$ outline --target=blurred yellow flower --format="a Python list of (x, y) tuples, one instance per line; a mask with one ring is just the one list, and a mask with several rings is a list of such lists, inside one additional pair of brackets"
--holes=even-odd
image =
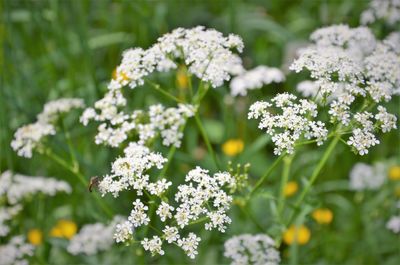
[(389, 179), (394, 180), (400, 180), (400, 166), (393, 166), (389, 169), (389, 173), (388, 175)]
[(400, 187), (396, 187), (395, 189), (395, 193), (396, 197), (399, 197), (400, 199)]
[(112, 73), (112, 78), (115, 80), (117, 80), (119, 74), (121, 78), (124, 81), (128, 81), (129, 79), (129, 77), (123, 72), (118, 73), (117, 68), (115, 68)]
[(69, 239), (70, 239), (76, 234), (77, 230), (77, 226), (73, 221), (67, 220), (59, 220), (56, 225), (56, 226), (51, 229), (50, 234), (51, 236), (56, 237), (63, 237)]
[(185, 70), (181, 66), (177, 72), (176, 78), (176, 82), (178, 87), (179, 88), (183, 89), (188, 87), (188, 85), (189, 81)]
[(293, 225), (283, 233), (283, 241), (288, 245), (292, 245), (290, 244), (296, 243), (300, 245), (304, 245), (305, 244), (309, 241), (311, 234), (310, 230), (306, 227), (307, 226), (302, 225), (298, 227)]
[(28, 231), (27, 238), (28, 240), (31, 244), (36, 246), (41, 244), (43, 241), (43, 235), (41, 231), (42, 230), (36, 229), (32, 229)]
[(242, 152), (244, 147), (244, 142), (240, 139), (230, 139), (224, 143), (222, 147), (222, 151), (227, 155), (230, 156), (234, 156)]
[(331, 223), (333, 218), (333, 214), (331, 210), (326, 208), (321, 208), (313, 211), (312, 216), (314, 220), (320, 224), (327, 224)]
[(297, 182), (293, 181), (289, 181), (286, 185), (284, 189), (284, 195), (287, 197), (289, 197), (293, 195), (297, 192), (298, 188), (298, 186)]

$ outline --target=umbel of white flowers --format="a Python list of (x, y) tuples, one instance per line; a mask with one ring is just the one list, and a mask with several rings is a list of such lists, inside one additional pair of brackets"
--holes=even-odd
[[(294, 145), (303, 135), (308, 139), (315, 138), (318, 144), (322, 144), (327, 135), (326, 125), (320, 121), (313, 121), (317, 116), (317, 109), (329, 105), (328, 113), (333, 127), (340, 128), (339, 133), (351, 131), (352, 135), (348, 138), (347, 143), (356, 153), (363, 155), (368, 153), (368, 149), (380, 142), (374, 133), (380, 131), (384, 133), (397, 128), (397, 118), (392, 114), (388, 113), (385, 107), (378, 105), (391, 100), (400, 86), (400, 63), (399, 54), (400, 39), (397, 32), (382, 41), (377, 40), (367, 27), (351, 28), (345, 25), (338, 25), (316, 30), (311, 36), (312, 45), (300, 51), (299, 58), (294, 61), (290, 68), (296, 72), (308, 70), (314, 81), (299, 84), (298, 90), (305, 96), (312, 96), (313, 99), (305, 101), (301, 100), (302, 104), (296, 104), (292, 101), (297, 98), (293, 95), (284, 94), (276, 96), (271, 103), (265, 102), (257, 102), (250, 107), (249, 118), (262, 118), (259, 127), (262, 129), (266, 128), (276, 145), (275, 153), (279, 154), (284, 150), (292, 154)], [(282, 108), (282, 114), (276, 114), (274, 108)], [(285, 99), (281, 105), (276, 104), (281, 98)], [(307, 108), (303, 106), (306, 101)], [(314, 124), (314, 129), (309, 125)], [(284, 122), (290, 120), (289, 124)], [(377, 112), (373, 112), (375, 107)]]
[(111, 222), (107, 225), (102, 223), (97, 223), (84, 225), (76, 235), (71, 239), (67, 248), (68, 252), (74, 255), (84, 254), (87, 255), (93, 255), (99, 252), (107, 250), (111, 248), (114, 242), (113, 238), (117, 223), (122, 221), (124, 218), (120, 216), (115, 216)]
[(275, 243), (273, 239), (268, 236), (264, 234), (258, 234), (254, 235), (248, 234), (243, 234), (238, 236), (235, 236), (226, 241), (224, 245), (225, 249), (224, 255), (232, 260), (231, 264), (234, 265), (248, 264), (261, 265), (276, 265), (280, 263), (280, 256), (278, 251), (275, 247)]
[(132, 89), (142, 85), (147, 81), (152, 86), (156, 85), (146, 79), (154, 72), (165, 72), (177, 68), (182, 61), (187, 67), (189, 73), (214, 87), (221, 86), (225, 80), (229, 80), (232, 75), (237, 75), (244, 72), (240, 58), (234, 51), (242, 52), (243, 43), (240, 37), (232, 34), (225, 38), (222, 33), (212, 29), (207, 29), (201, 26), (190, 29), (179, 28), (160, 37), (154, 45), (147, 49), (137, 48), (129, 49), (123, 53), (121, 64), (117, 67), (115, 76), (108, 85), (108, 91), (103, 98), (97, 101), (93, 108), (87, 108), (81, 118), (81, 122), (86, 126), (90, 120), (101, 121), (96, 138), (96, 144), (104, 143), (113, 147), (117, 147), (128, 138), (129, 133), (136, 132), (139, 136), (139, 143), (143, 144), (160, 134), (163, 140), (163, 144), (167, 146), (173, 145), (179, 148), (182, 135), (179, 129), (186, 119), (194, 115), (195, 107), (188, 104), (179, 104), (178, 108), (166, 108), (161, 105), (152, 106), (147, 114), (138, 110), (128, 113), (122, 109), (127, 106), (127, 101), (123, 95), (122, 88), (127, 85)]
[(29, 265), (27, 258), (33, 255), (34, 246), (30, 244), (25, 242), (25, 238), (22, 236), (13, 236), (7, 244), (4, 245), (0, 245), (0, 256), (1, 258), (0, 263), (3, 265), (16, 265), (14, 264), (23, 265)]
[(14, 174), (10, 171), (5, 171), (0, 176), (0, 201), (7, 201), (7, 204), (0, 205), (0, 236), (6, 236), (10, 231), (10, 227), (8, 223), (10, 221), (23, 209), (22, 204), (23, 200), (39, 193), (49, 196), (53, 196), (59, 192), (71, 193), (71, 188), (68, 183), (51, 178), (45, 177), (31, 176), (27, 176), (19, 174)]
[(11, 142), (11, 146), (15, 152), (16, 151), (18, 155), (23, 157), (30, 158), (32, 157), (32, 151), (38, 147), (41, 143), (42, 139), (46, 136), (51, 135), (56, 135), (56, 130), (55, 123), (59, 118), (62, 113), (66, 113), (75, 108), (83, 108), (84, 104), (83, 100), (78, 98), (64, 98), (52, 101), (45, 104), (42, 112), (37, 115), (37, 122), (23, 126), (15, 132), (13, 141)]
[(164, 179), (159, 179), (155, 182), (151, 181), (150, 177), (146, 172), (154, 167), (161, 169), (167, 160), (161, 154), (152, 152), (146, 147), (133, 142), (124, 150), (124, 156), (118, 158), (113, 162), (111, 174), (103, 177), (99, 184), (99, 189), (103, 195), (110, 193), (116, 197), (124, 190), (135, 190), (138, 197), (133, 203), (133, 208), (127, 220), (116, 225), (116, 231), (114, 237), (117, 242), (129, 242), (134, 236), (133, 229), (149, 225), (151, 216), (148, 215), (150, 204), (143, 198), (143, 194), (153, 195), (161, 199), (154, 201), (153, 205), (156, 209), (156, 213), (161, 221), (167, 225), (162, 229), (162, 234), (155, 235), (151, 238), (144, 238), (141, 242), (144, 248), (154, 254), (163, 255), (162, 242), (175, 243), (182, 248), (189, 257), (194, 258), (197, 253), (197, 247), (201, 238), (191, 231), (185, 238), (181, 233), (189, 224), (202, 218), (208, 219), (204, 226), (206, 230), (216, 229), (224, 233), (227, 225), (232, 221), (225, 213), (229, 210), (232, 199), (223, 189), (223, 187), (231, 188), (235, 180), (228, 172), (222, 172), (209, 176), (208, 171), (198, 167), (190, 171), (185, 178), (185, 183), (178, 186), (174, 199), (175, 203), (168, 201), (164, 193), (172, 183)]

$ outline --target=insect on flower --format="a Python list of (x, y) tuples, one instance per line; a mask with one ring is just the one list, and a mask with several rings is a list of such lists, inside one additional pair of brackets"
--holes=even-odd
[(97, 188), (100, 180), (99, 177), (95, 176), (94, 176), (90, 178), (88, 188), (89, 192), (92, 192), (93, 190), (93, 188)]

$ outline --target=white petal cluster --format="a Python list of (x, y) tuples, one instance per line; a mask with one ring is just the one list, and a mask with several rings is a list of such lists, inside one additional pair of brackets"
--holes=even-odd
[(124, 221), (124, 222), (117, 224), (115, 230), (113, 237), (117, 243), (124, 242), (128, 241), (132, 239), (133, 235), (134, 228), (132, 223), (128, 221)]
[[(171, 244), (174, 243), (181, 247), (190, 258), (194, 258), (197, 253), (197, 247), (201, 239), (195, 234), (191, 232), (185, 237), (180, 235), (180, 229), (185, 228), (193, 222), (206, 219), (205, 229), (208, 230), (216, 229), (224, 233), (227, 224), (231, 223), (231, 219), (226, 214), (230, 207), (232, 199), (223, 189), (223, 187), (229, 187), (235, 180), (229, 173), (225, 172), (216, 173), (211, 177), (207, 171), (198, 167), (188, 172), (185, 180), (185, 184), (178, 185), (175, 197), (176, 206), (172, 206), (172, 201), (168, 202), (166, 196), (162, 197), (160, 193), (153, 194), (163, 199), (159, 202), (151, 201), (156, 206), (155, 211), (161, 222), (166, 223), (165, 227), (162, 230), (162, 234), (141, 240), (144, 249), (150, 251), (153, 255), (158, 254), (163, 255), (162, 244), (164, 240)], [(137, 229), (142, 226), (147, 226), (150, 222), (149, 209), (151, 204), (142, 198), (137, 198), (133, 203), (134, 206), (127, 220), (121, 224), (118, 225), (114, 236), (117, 242), (125, 242), (133, 239), (133, 228)], [(165, 185), (166, 189), (170, 185)], [(138, 193), (139, 196), (143, 194)]]
[[(367, 109), (372, 110), (375, 104), (390, 101), (400, 86), (400, 55), (398, 47), (400, 37), (395, 33), (391, 34), (388, 38), (382, 41), (377, 40), (369, 29), (365, 27), (351, 28), (346, 25), (336, 25), (316, 30), (311, 36), (313, 44), (301, 51), (298, 59), (294, 61), (290, 68), (297, 72), (304, 70), (309, 71), (311, 77), (316, 80), (299, 84), (298, 89), (303, 95), (313, 97), (319, 105), (325, 106), (329, 101), (329, 109), (330, 121), (335, 124), (340, 124), (341, 128), (353, 131), (347, 142), (357, 154), (364, 155), (368, 153), (368, 149), (380, 143), (374, 133), (379, 130), (386, 132), (396, 128), (397, 117), (387, 112), (385, 108), (379, 105), (377, 107), (378, 113), (363, 111)], [(358, 106), (363, 102), (362, 109)]]
[(158, 182), (154, 185), (149, 185), (149, 176), (145, 172), (154, 167), (160, 169), (167, 160), (161, 154), (152, 152), (146, 147), (133, 142), (124, 149), (125, 156), (117, 158), (112, 164), (112, 174), (104, 176), (104, 177), (99, 184), (99, 189), (102, 194), (111, 193), (116, 197), (117, 197), (120, 191), (131, 188), (137, 191), (140, 196), (146, 188), (150, 192), (160, 194), (171, 185), (165, 181)]
[(183, 228), (188, 225), (190, 221), (198, 220), (203, 214), (209, 217), (209, 222), (205, 224), (206, 231), (215, 228), (222, 232), (225, 232), (226, 224), (231, 223), (231, 219), (226, 215), (226, 212), (230, 207), (233, 198), (227, 194), (222, 188), (229, 185), (231, 181), (234, 181), (233, 177), (227, 172), (217, 173), (212, 176), (208, 175), (208, 170), (197, 167), (188, 173), (185, 179), (186, 183), (178, 186), (178, 191), (175, 195), (176, 202), (180, 203), (176, 210), (175, 218), (179, 227)]
[(381, 187), (385, 181), (386, 177), (386, 172), (387, 170), (385, 164), (378, 163), (374, 165), (370, 165), (363, 163), (356, 163), (353, 167), (350, 173), (350, 188), (357, 191), (368, 190), (375, 190)]
[(113, 244), (114, 231), (116, 228), (116, 223), (121, 221), (121, 217), (117, 216), (107, 225), (100, 223), (88, 224), (83, 226), (78, 233), (71, 239), (67, 248), (67, 251), (73, 255), (77, 255), (81, 254), (88, 255), (93, 255), (99, 252), (104, 251), (110, 249)]
[(226, 241), (224, 245), (225, 249), (224, 255), (232, 260), (231, 265), (243, 265), (247, 264), (262, 265), (276, 265), (280, 263), (280, 256), (278, 251), (275, 247), (275, 243), (273, 239), (266, 235), (262, 234), (250, 235), (252, 234), (244, 234), (237, 236), (235, 236)]
[(205, 82), (209, 83), (214, 87), (221, 86), (225, 80), (229, 80), (231, 74), (236, 74), (242, 70), (241, 59), (231, 50), (235, 49), (240, 52), (243, 50), (243, 43), (240, 37), (232, 34), (225, 38), (222, 33), (212, 29), (206, 29), (201, 26), (190, 29), (178, 28), (160, 37), (157, 42), (153, 46), (146, 50), (139, 48), (130, 49), (124, 52), (121, 64), (117, 68), (117, 76), (116, 80), (112, 80), (109, 86), (110, 89), (118, 89), (126, 85), (133, 88), (144, 84), (145, 78), (153, 72), (158, 71), (167, 71), (171, 69), (177, 68), (177, 61), (183, 61), (188, 67), (189, 72)]
[(23, 157), (30, 158), (32, 157), (32, 151), (37, 147), (38, 147), (43, 137), (50, 135), (55, 135), (56, 131), (54, 126), (50, 124), (43, 124), (37, 122), (20, 127), (14, 134), (14, 138), (11, 143), (11, 146), (15, 152), (16, 151), (18, 155)]
[(193, 233), (189, 233), (189, 234), (186, 238), (182, 238), (177, 241), (178, 246), (180, 246), (191, 259), (194, 259), (198, 252), (197, 250), (199, 242), (201, 241), (201, 238), (197, 236), (197, 235)]
[(255, 68), (247, 71), (246, 71), (239, 75), (233, 78), (230, 83), (230, 87), (231, 91), (230, 92), (232, 96), (239, 96), (237, 95), (243, 96), (247, 95), (247, 90), (259, 89), (266, 85), (273, 83), (280, 83), (284, 81), (285, 77), (283, 73), (280, 69), (272, 67), (263, 66), (259, 66)]
[(56, 122), (60, 115), (68, 112), (72, 109), (84, 107), (84, 103), (82, 99), (74, 98), (63, 98), (57, 100), (51, 101), (45, 104), (43, 111), (37, 115), (37, 121), (33, 123), (21, 127), (14, 133), (14, 138), (11, 143), (11, 146), (15, 152), (16, 151), (18, 155), (23, 157), (30, 158), (32, 157), (32, 151), (40, 145), (42, 138), (49, 135), (56, 135), (56, 129), (53, 123)]
[(33, 255), (34, 246), (25, 242), (25, 238), (22, 236), (13, 236), (7, 244), (3, 245), (0, 245), (0, 265), (28, 265), (29, 263), (27, 259), (28, 257)]
[(19, 204), (15, 204), (17, 205), (9, 206), (1, 206), (0, 209), (0, 237), (3, 237), (9, 234), (10, 230), (10, 228), (7, 222), (13, 219), (17, 214), (21, 212), (23, 207)]
[(37, 193), (42, 193), (48, 196), (53, 196), (59, 192), (63, 192), (70, 193), (71, 189), (70, 185), (64, 181), (57, 180), (49, 177), (27, 176), (19, 174), (14, 174), (9, 171), (4, 171), (0, 176), (0, 196), (5, 196), (10, 204), (16, 204), (20, 202), (25, 198), (33, 195)]
[(194, 106), (187, 104), (180, 104), (175, 108), (166, 108), (160, 104), (150, 106), (148, 112), (137, 110), (129, 115), (119, 108), (126, 105), (126, 100), (118, 90), (114, 91), (109, 91), (104, 98), (95, 103), (95, 108), (89, 108), (85, 110), (80, 119), (83, 124), (87, 125), (91, 119), (102, 122), (98, 128), (98, 133), (95, 138), (96, 144), (105, 144), (113, 147), (117, 147), (124, 141), (128, 139), (129, 135), (135, 134), (138, 135), (138, 143), (143, 145), (154, 139), (157, 135), (161, 137), (163, 145), (170, 146), (180, 147), (183, 134), (180, 129), (185, 123), (187, 118), (194, 116), (195, 110)]
[(271, 102), (259, 101), (250, 106), (250, 110), (248, 114), (248, 119), (260, 119), (259, 128), (261, 129), (265, 129), (268, 134), (272, 136), (272, 140), (276, 146), (273, 152), (279, 156), (282, 152), (293, 153), (295, 143), (302, 137), (309, 139), (315, 139), (320, 146), (327, 137), (327, 130), (322, 122), (313, 120), (317, 115), (317, 105), (311, 101), (304, 99), (297, 100), (297, 96), (286, 93), (282, 93), (274, 97)]
[(369, 8), (361, 13), (361, 24), (370, 24), (376, 21), (381, 20), (390, 25), (394, 25), (400, 21), (400, 0), (371, 0), (369, 4)]
[(159, 254), (159, 255), (163, 255), (166, 253), (162, 250), (161, 245), (162, 247), (162, 240), (157, 236), (153, 236), (153, 238), (149, 240), (148, 238), (144, 238), (141, 242), (141, 243), (143, 247), (146, 251), (150, 251), (152, 255)]
[(61, 114), (66, 113), (67, 113), (73, 109), (77, 109), (86, 107), (85, 106), (84, 102), (82, 99), (78, 98), (63, 98), (55, 100), (46, 103), (43, 108), (43, 110), (39, 115), (38, 113), (37, 118), (38, 122), (43, 123), (50, 123), (56, 121)]
[(394, 233), (399, 234), (400, 232), (400, 216), (392, 216), (389, 220), (386, 225), (386, 228)]

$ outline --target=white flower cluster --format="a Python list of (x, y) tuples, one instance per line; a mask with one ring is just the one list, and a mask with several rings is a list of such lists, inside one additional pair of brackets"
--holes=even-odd
[(400, 232), (400, 216), (392, 216), (389, 220), (386, 225), (386, 228), (394, 233), (399, 234)]
[(126, 105), (126, 100), (119, 91), (109, 91), (104, 98), (95, 103), (95, 109), (91, 108), (87, 108), (81, 116), (80, 121), (86, 126), (91, 119), (102, 122), (98, 128), (98, 133), (95, 138), (96, 144), (106, 144), (113, 147), (117, 147), (128, 138), (129, 134), (138, 134), (138, 143), (143, 145), (157, 136), (160, 135), (162, 139), (162, 143), (166, 146), (172, 146), (180, 147), (181, 139), (183, 135), (180, 129), (185, 123), (187, 118), (194, 116), (195, 110), (194, 106), (187, 104), (179, 104), (177, 108), (166, 108), (160, 104), (150, 106), (148, 112), (136, 110), (130, 116), (123, 111), (118, 110), (118, 108)]
[(382, 186), (386, 179), (386, 174), (387, 169), (385, 165), (381, 163), (378, 163), (374, 165), (370, 165), (363, 163), (356, 163), (353, 167), (350, 173), (350, 189), (359, 191), (366, 190), (376, 190)]
[[(303, 137), (307, 139), (315, 139), (320, 146), (327, 137), (327, 130), (323, 122), (313, 120), (317, 115), (317, 105), (311, 101), (304, 99), (297, 100), (297, 97), (291, 94), (283, 93), (274, 97), (271, 102), (259, 101), (250, 106), (250, 110), (248, 114), (248, 119), (259, 119), (261, 120), (258, 127), (261, 129), (265, 129), (268, 134), (272, 136), (272, 140), (276, 146), (273, 152), (279, 156), (282, 152), (293, 153), (296, 141)], [(279, 114), (276, 109), (281, 109)]]
[(369, 4), (369, 8), (361, 14), (361, 24), (369, 24), (373, 23), (378, 20), (382, 20), (390, 25), (394, 25), (400, 21), (400, 0), (372, 0)]
[(25, 242), (25, 238), (22, 236), (13, 236), (7, 244), (3, 245), (0, 245), (0, 265), (28, 265), (29, 263), (27, 259), (28, 257), (33, 255), (34, 246)]
[(13, 217), (17, 215), (22, 210), (22, 206), (19, 204), (16, 205), (10, 206), (1, 206), (0, 209), (0, 237), (3, 237), (9, 234), (10, 230), (10, 228), (8, 224), (5, 223), (13, 219)]
[(250, 235), (252, 234), (243, 234), (238, 236), (235, 236), (226, 241), (224, 245), (225, 247), (225, 251), (224, 255), (232, 260), (231, 264), (234, 265), (276, 265), (280, 263), (280, 256), (278, 251), (275, 247), (275, 241), (268, 236), (264, 234)]
[(8, 235), (10, 228), (7, 222), (13, 219), (18, 213), (22, 211), (22, 200), (37, 193), (42, 193), (46, 195), (54, 196), (58, 192), (64, 192), (71, 193), (71, 187), (66, 182), (57, 180), (50, 178), (25, 176), (18, 174), (14, 174), (9, 171), (5, 171), (0, 176), (0, 201), (7, 201), (9, 206), (4, 205), (0, 206), (0, 236), (4, 236)]
[(167, 160), (161, 154), (152, 152), (146, 147), (133, 142), (124, 149), (125, 156), (117, 158), (112, 164), (112, 174), (104, 176), (99, 185), (99, 189), (103, 196), (107, 193), (112, 193), (114, 197), (117, 197), (121, 191), (131, 188), (137, 191), (138, 195), (142, 195), (144, 190), (148, 191), (152, 194), (161, 194), (172, 184), (164, 179), (160, 180), (155, 183), (149, 183), (149, 176), (145, 172), (154, 167), (161, 169)]
[(59, 192), (63, 192), (70, 193), (71, 189), (70, 185), (64, 181), (60, 181), (52, 178), (46, 177), (37, 177), (27, 176), (19, 174), (13, 174), (9, 171), (5, 171), (0, 177), (0, 196), (5, 196), (10, 204), (16, 204), (20, 202), (24, 198), (31, 196), (37, 193), (42, 193), (49, 196), (53, 196)]
[(225, 38), (222, 33), (212, 29), (206, 29), (201, 26), (190, 29), (178, 28), (160, 37), (157, 42), (153, 46), (146, 50), (139, 48), (130, 49), (124, 52), (121, 64), (117, 68), (117, 78), (109, 83), (109, 89), (118, 89), (127, 84), (131, 89), (144, 84), (145, 77), (155, 71), (167, 71), (178, 67), (177, 61), (183, 61), (188, 67), (189, 72), (204, 81), (209, 83), (214, 87), (221, 86), (225, 80), (229, 80), (231, 74), (237, 74), (243, 71), (240, 57), (231, 50), (235, 49), (240, 52), (243, 50), (243, 43), (240, 37), (232, 34)]
[(82, 99), (74, 98), (63, 98), (57, 100), (51, 101), (45, 104), (43, 111), (37, 115), (37, 121), (34, 123), (26, 125), (21, 127), (15, 132), (13, 141), (11, 143), (11, 147), (16, 151), (18, 155), (23, 157), (30, 158), (32, 157), (32, 151), (38, 147), (43, 137), (50, 135), (55, 135), (56, 129), (53, 123), (59, 118), (60, 114), (69, 112), (71, 109), (84, 107), (84, 103)]
[[(396, 124), (397, 118), (393, 115), (387, 112), (385, 108), (379, 105), (377, 106), (378, 114), (363, 110), (370, 109), (376, 104), (390, 100), (400, 86), (400, 65), (398, 45), (400, 38), (395, 34), (382, 41), (376, 40), (371, 31), (366, 27), (350, 28), (346, 25), (336, 25), (316, 30), (311, 36), (312, 45), (301, 51), (298, 59), (291, 65), (289, 69), (299, 72), (305, 69), (309, 71), (311, 76), (316, 81), (309, 81), (299, 84), (298, 89), (304, 96), (311, 96), (318, 99), (318, 104), (329, 102), (330, 107), (329, 111), (331, 122), (340, 124), (342, 128), (352, 129), (352, 135), (347, 142), (359, 155), (367, 154), (369, 148), (379, 143), (374, 134), (379, 128), (383, 133), (397, 128)], [(361, 109), (357, 107), (360, 101), (364, 102)], [(371, 122), (374, 117), (376, 122)]]
[[(208, 171), (198, 167), (188, 173), (185, 179), (186, 184), (179, 185), (175, 197), (176, 207), (172, 206), (163, 194), (172, 183), (162, 179), (152, 183), (144, 172), (154, 166), (160, 169), (166, 160), (161, 155), (150, 152), (148, 148), (131, 143), (125, 151), (126, 157), (117, 159), (113, 166), (114, 177), (105, 176), (99, 186), (102, 193), (111, 192), (116, 196), (121, 190), (131, 188), (136, 190), (138, 196), (142, 196), (144, 191), (161, 199), (161, 203), (150, 206), (155, 207), (156, 213), (162, 223), (169, 223), (162, 230), (163, 235), (156, 235), (151, 238), (144, 238), (141, 242), (144, 249), (149, 251), (153, 254), (163, 255), (162, 245), (163, 241), (176, 244), (181, 247), (190, 258), (194, 258), (197, 253), (197, 247), (201, 239), (195, 233), (189, 233), (186, 238), (180, 235), (179, 230), (198, 220), (209, 220), (205, 224), (205, 230), (217, 229), (223, 233), (231, 220), (226, 213), (233, 199), (221, 188), (231, 185), (234, 180), (232, 176), (226, 172), (217, 173), (212, 176), (208, 175)], [(151, 216), (148, 215), (150, 205), (139, 197), (133, 202), (133, 208), (128, 218), (117, 225), (114, 237), (117, 242), (130, 241), (133, 237), (133, 228), (149, 225)], [(115, 176), (120, 177), (116, 181)]]
[(239, 75), (233, 78), (230, 83), (231, 95), (234, 96), (239, 96), (237, 95), (243, 96), (247, 95), (247, 90), (259, 89), (266, 85), (273, 83), (279, 83), (284, 81), (285, 77), (281, 70), (277, 68), (270, 67), (264, 66), (259, 66), (255, 68), (247, 71), (246, 71)]
[(122, 220), (122, 217), (117, 216), (107, 225), (100, 223), (88, 224), (82, 227), (78, 234), (77, 234), (71, 239), (67, 248), (68, 252), (74, 255), (82, 254), (87, 255), (93, 255), (99, 252), (104, 251), (110, 249), (113, 244), (114, 240), (113, 239), (114, 231), (116, 228), (116, 224)]

